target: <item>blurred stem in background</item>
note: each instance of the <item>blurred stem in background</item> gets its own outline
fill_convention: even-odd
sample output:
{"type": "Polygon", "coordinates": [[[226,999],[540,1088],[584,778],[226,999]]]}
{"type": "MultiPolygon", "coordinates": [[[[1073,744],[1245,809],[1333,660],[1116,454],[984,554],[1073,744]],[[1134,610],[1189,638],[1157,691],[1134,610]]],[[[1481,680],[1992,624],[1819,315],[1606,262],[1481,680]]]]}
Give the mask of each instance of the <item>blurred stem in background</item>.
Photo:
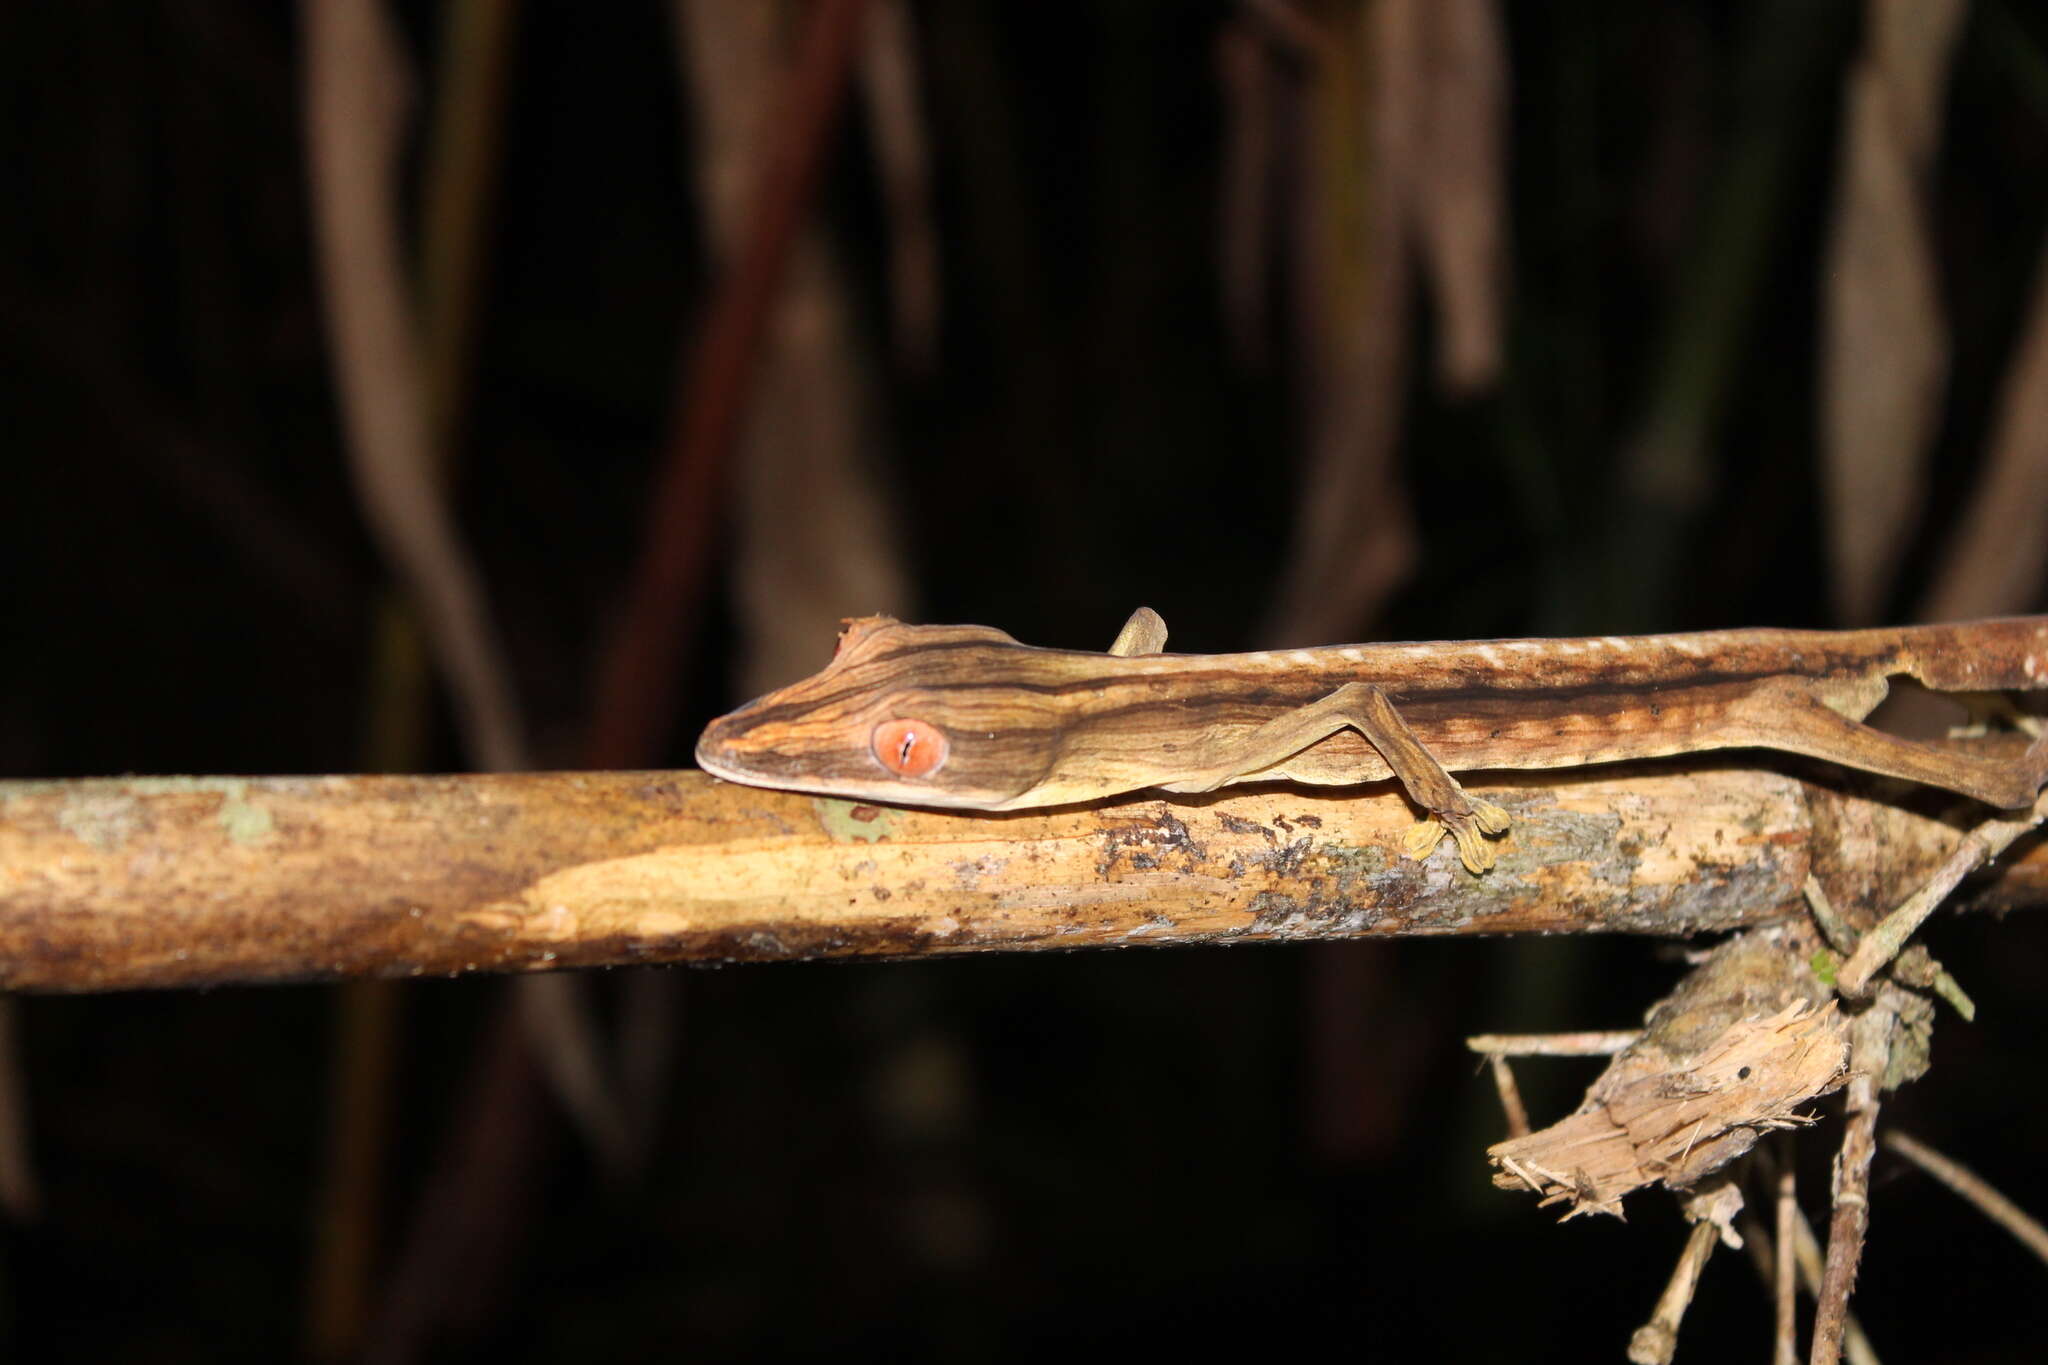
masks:
{"type": "Polygon", "coordinates": [[[1842,59],[1854,12],[1846,0],[1819,0],[1809,4],[1755,6],[1747,14],[1748,31],[1737,69],[1734,124],[1662,333],[1640,420],[1622,447],[1619,465],[1607,492],[1574,500],[1582,515],[1602,516],[1606,551],[1600,620],[1605,631],[1637,632],[1669,624],[1702,516],[1723,482],[1714,469],[1712,447],[1779,242],[1795,209],[1794,171],[1811,156],[1827,109],[1811,97],[1815,86],[1825,86],[1842,59]]]}
{"type": "MultiPolygon", "coordinates": [[[[531,766],[511,663],[498,641],[487,589],[449,508],[478,293],[488,257],[487,209],[494,198],[503,104],[518,12],[511,0],[458,0],[448,7],[425,175],[417,289],[404,262],[399,186],[411,94],[404,50],[376,0],[310,0],[306,6],[308,164],[335,379],[358,498],[396,580],[372,614],[366,757],[373,771],[420,769],[432,680],[424,658],[438,661],[472,766],[502,772],[531,766]]],[[[399,1025],[394,987],[363,983],[342,992],[326,1172],[321,1185],[307,1334],[315,1358],[336,1359],[354,1350],[369,1318],[399,1025]]],[[[601,1156],[617,1167],[630,1141],[588,1020],[587,982],[535,979],[512,983],[526,1037],[567,1109],[601,1156]]],[[[474,1274],[511,1240],[497,1221],[517,1204],[496,1198],[487,1204],[499,1236],[444,1237],[474,1274]]],[[[378,1351],[403,1353],[427,1326],[418,1316],[385,1312],[378,1351]]]]}

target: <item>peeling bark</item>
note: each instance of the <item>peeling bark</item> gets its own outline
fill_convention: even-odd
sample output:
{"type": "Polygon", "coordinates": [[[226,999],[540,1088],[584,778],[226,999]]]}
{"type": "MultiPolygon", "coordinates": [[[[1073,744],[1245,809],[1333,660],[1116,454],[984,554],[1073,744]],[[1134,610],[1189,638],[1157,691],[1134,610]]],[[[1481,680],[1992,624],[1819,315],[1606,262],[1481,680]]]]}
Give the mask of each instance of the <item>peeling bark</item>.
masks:
{"type": "Polygon", "coordinates": [[[1652,1183],[1688,1189],[1748,1151],[1765,1132],[1807,1122],[1809,1102],[1842,1086],[1848,1061],[1850,1024],[1806,960],[1819,941],[1806,926],[1742,935],[1713,952],[1649,1017],[1643,1037],[1616,1056],[1573,1114],[1546,1128],[1492,1146],[1496,1185],[1539,1192],[1544,1204],[1568,1202],[1571,1212],[1622,1215],[1622,1197],[1652,1183]]]}

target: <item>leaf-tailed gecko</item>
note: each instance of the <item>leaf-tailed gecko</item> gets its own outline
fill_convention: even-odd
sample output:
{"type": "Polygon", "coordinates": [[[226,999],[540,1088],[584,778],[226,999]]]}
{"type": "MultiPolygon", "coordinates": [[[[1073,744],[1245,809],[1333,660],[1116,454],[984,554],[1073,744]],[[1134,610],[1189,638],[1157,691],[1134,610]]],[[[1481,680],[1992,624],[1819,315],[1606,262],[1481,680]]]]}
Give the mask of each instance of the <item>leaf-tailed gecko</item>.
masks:
{"type": "Polygon", "coordinates": [[[1220,655],[1166,654],[1164,621],[1141,607],[1107,653],[1027,647],[1000,630],[978,626],[914,626],[877,616],[846,622],[833,659],[820,674],[769,694],[711,723],[695,751],[705,771],[736,782],[885,803],[995,811],[1083,802],[1148,788],[1186,794],[1238,783],[1277,781],[1348,786],[1395,777],[1427,816],[1404,843],[1411,856],[1425,857],[1447,831],[1474,873],[1490,868],[1509,817],[1498,805],[1467,795],[1451,771],[1545,769],[1747,747],[1786,751],[1952,791],[2004,808],[2028,804],[2048,779],[2048,737],[2014,761],[1902,739],[1860,723],[1903,675],[1937,691],[1975,693],[2048,688],[2048,617],[1836,632],[1755,629],[1655,636],[1352,645],[1220,655]]]}

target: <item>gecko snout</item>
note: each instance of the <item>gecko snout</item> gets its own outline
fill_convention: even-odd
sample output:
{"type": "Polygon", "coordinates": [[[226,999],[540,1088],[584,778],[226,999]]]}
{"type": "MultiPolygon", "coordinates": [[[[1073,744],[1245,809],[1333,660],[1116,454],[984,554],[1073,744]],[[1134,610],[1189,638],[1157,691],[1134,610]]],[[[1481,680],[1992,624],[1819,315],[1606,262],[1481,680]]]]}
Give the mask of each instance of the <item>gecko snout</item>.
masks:
{"type": "Polygon", "coordinates": [[[702,734],[694,751],[698,766],[709,773],[732,781],[775,784],[816,775],[812,772],[823,756],[814,752],[817,744],[802,742],[787,725],[760,721],[751,705],[713,720],[702,734]]]}
{"type": "Polygon", "coordinates": [[[758,765],[750,762],[750,746],[742,742],[746,727],[735,723],[735,715],[721,716],[709,724],[698,740],[695,750],[695,759],[700,768],[721,777],[744,779],[746,773],[758,765]]]}

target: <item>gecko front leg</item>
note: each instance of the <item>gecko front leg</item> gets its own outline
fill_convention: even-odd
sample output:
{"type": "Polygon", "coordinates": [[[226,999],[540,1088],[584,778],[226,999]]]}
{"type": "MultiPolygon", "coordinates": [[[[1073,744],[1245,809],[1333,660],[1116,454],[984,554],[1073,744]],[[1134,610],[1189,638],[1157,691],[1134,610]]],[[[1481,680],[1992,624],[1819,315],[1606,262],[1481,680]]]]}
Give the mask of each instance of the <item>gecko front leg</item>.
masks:
{"type": "Polygon", "coordinates": [[[1265,723],[1187,776],[1162,788],[1173,792],[1203,792],[1254,775],[1348,727],[1363,735],[1379,752],[1412,799],[1429,814],[1403,841],[1405,851],[1417,860],[1428,855],[1447,831],[1455,839],[1463,864],[1475,875],[1489,870],[1495,862],[1495,849],[1488,839],[1506,833],[1510,817],[1499,805],[1469,797],[1411,730],[1382,690],[1375,685],[1355,682],[1342,685],[1323,698],[1265,723]]]}

